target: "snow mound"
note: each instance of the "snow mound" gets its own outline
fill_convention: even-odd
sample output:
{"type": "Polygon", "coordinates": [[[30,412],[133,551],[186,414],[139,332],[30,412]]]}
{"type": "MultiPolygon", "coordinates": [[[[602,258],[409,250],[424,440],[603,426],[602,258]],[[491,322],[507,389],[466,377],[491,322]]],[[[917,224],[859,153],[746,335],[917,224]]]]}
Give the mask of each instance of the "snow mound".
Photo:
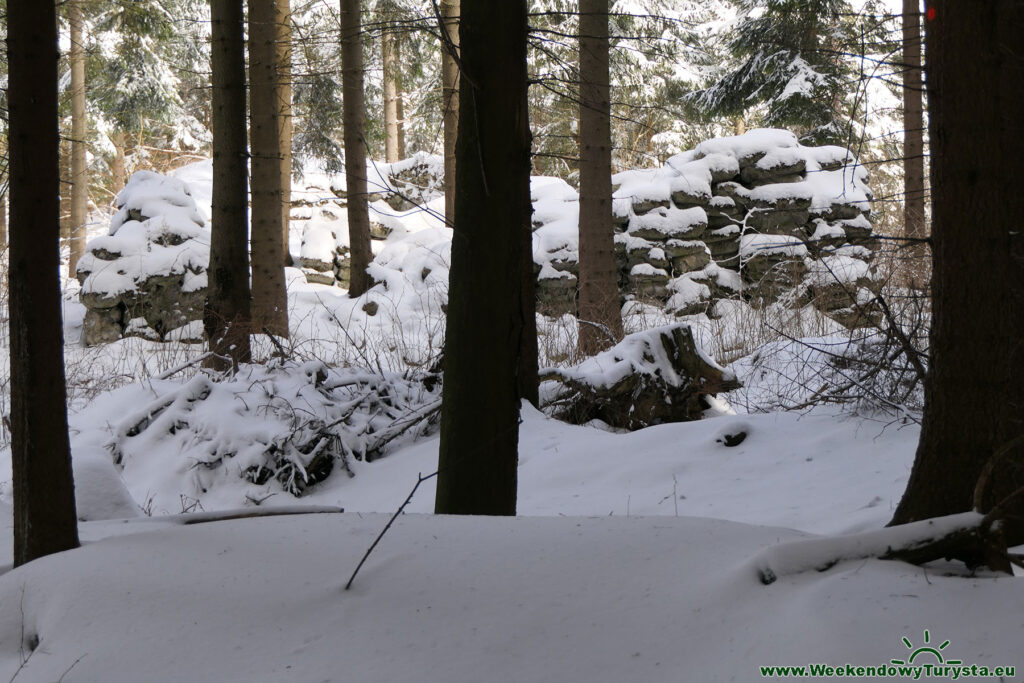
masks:
{"type": "Polygon", "coordinates": [[[233,376],[198,374],[185,381],[159,380],[143,385],[133,385],[105,394],[97,407],[87,407],[75,423],[91,424],[86,418],[94,410],[103,417],[74,439],[92,452],[102,446],[109,463],[112,457],[132,497],[148,510],[162,514],[257,504],[273,496],[298,497],[337,471],[354,477],[358,465],[383,455],[395,440],[434,431],[439,403],[438,380],[417,381],[386,373],[329,369],[319,362],[279,362],[244,366],[233,376]],[[110,424],[111,413],[119,416],[110,424]]]}

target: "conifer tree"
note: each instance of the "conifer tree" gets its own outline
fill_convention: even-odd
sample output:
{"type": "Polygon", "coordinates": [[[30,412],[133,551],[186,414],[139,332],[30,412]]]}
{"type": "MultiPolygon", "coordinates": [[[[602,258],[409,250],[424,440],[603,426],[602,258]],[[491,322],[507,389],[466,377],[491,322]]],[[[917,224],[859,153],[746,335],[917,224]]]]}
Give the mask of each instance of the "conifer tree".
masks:
{"type": "Polygon", "coordinates": [[[9,277],[12,463],[14,506],[14,566],[20,565],[42,556],[78,547],[77,521],[66,412],[59,272],[59,201],[57,71],[58,48],[55,3],[35,0],[9,0],[7,4],[10,183],[10,268],[9,277]]]}
{"type": "Polygon", "coordinates": [[[533,276],[528,246],[531,208],[529,195],[530,137],[527,109],[526,46],[526,0],[506,0],[499,3],[466,2],[460,17],[461,65],[460,124],[457,148],[457,184],[446,340],[440,455],[435,511],[444,514],[477,514],[510,515],[515,514],[519,403],[530,374],[522,369],[532,360],[522,355],[532,335],[534,369],[537,361],[532,292],[525,294],[524,273],[533,276]]]}
{"type": "Polygon", "coordinates": [[[290,174],[283,171],[282,166],[288,156],[284,150],[282,119],[286,117],[284,102],[285,94],[281,80],[283,52],[278,46],[281,35],[277,23],[289,13],[278,8],[287,5],[288,0],[249,0],[249,61],[252,200],[251,255],[254,330],[267,332],[279,336],[288,336],[287,298],[283,266],[285,260],[287,231],[282,223],[287,219],[285,182],[290,182],[290,174]]]}
{"type": "Polygon", "coordinates": [[[247,241],[248,225],[248,198],[246,132],[246,84],[244,60],[244,14],[241,0],[211,0],[213,172],[210,261],[208,271],[207,303],[204,312],[204,326],[211,351],[215,354],[210,364],[223,368],[249,361],[251,356],[250,342],[251,314],[247,241]]]}
{"type": "Polygon", "coordinates": [[[738,117],[757,105],[764,125],[771,127],[793,128],[804,141],[815,144],[827,142],[846,145],[849,140],[848,82],[851,69],[843,51],[853,43],[855,34],[854,15],[847,0],[736,0],[740,13],[727,47],[735,63],[706,89],[697,92],[689,98],[700,108],[716,115],[738,117]]]}
{"type": "Polygon", "coordinates": [[[363,60],[361,35],[360,0],[341,0],[341,24],[343,91],[343,116],[345,151],[346,197],[350,244],[350,280],[349,293],[353,298],[362,294],[370,287],[367,269],[372,259],[368,209],[364,94],[363,89],[363,60]]]}
{"type": "Polygon", "coordinates": [[[1024,91],[1019,86],[1024,75],[1024,55],[1013,48],[1024,30],[1024,0],[1010,0],[981,4],[949,0],[930,0],[934,18],[928,22],[926,34],[932,200],[932,325],[930,335],[930,365],[925,381],[925,404],[920,441],[907,488],[892,521],[896,524],[972,510],[989,511],[1001,504],[1007,532],[1024,539],[1024,343],[1024,233],[1020,229],[1020,217],[1024,212],[1024,193],[1003,191],[1024,183],[1024,138],[1020,134],[1019,117],[1024,108],[1024,91]]]}
{"type": "Polygon", "coordinates": [[[585,354],[592,354],[613,344],[622,334],[618,270],[615,259],[612,218],[610,98],[608,27],[609,0],[581,0],[579,28],[580,98],[579,110],[580,152],[579,275],[579,349],[585,354]]]}

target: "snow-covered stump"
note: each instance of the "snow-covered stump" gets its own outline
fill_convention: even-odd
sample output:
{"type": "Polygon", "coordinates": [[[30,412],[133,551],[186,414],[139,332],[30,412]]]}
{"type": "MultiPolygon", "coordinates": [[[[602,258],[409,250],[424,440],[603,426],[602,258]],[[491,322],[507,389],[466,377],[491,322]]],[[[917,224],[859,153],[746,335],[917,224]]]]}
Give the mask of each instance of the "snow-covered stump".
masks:
{"type": "Polygon", "coordinates": [[[541,374],[541,382],[553,382],[561,386],[544,388],[543,393],[549,396],[544,408],[556,418],[577,424],[599,420],[613,427],[633,430],[656,424],[699,419],[708,407],[705,397],[741,387],[732,373],[720,367],[699,348],[688,324],[680,323],[629,335],[615,346],[572,367],[546,369],[541,374]]]}
{"type": "Polygon", "coordinates": [[[107,343],[125,336],[140,336],[156,340],[175,339],[185,341],[199,341],[202,337],[201,322],[207,282],[206,270],[209,259],[209,231],[186,184],[180,180],[141,170],[134,174],[116,199],[118,211],[112,219],[109,234],[92,240],[78,266],[76,275],[82,284],[80,299],[87,309],[84,321],[84,344],[89,345],[107,343]]]}

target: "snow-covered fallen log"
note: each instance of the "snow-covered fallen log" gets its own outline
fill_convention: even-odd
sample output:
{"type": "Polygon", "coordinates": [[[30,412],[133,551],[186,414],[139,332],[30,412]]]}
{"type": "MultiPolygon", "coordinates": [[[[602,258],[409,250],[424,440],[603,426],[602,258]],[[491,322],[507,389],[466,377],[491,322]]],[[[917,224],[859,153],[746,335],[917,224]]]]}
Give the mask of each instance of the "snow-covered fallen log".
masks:
{"type": "Polygon", "coordinates": [[[873,558],[905,561],[918,564],[940,559],[959,559],[971,567],[986,565],[993,569],[1009,571],[1005,542],[996,523],[991,518],[976,512],[968,512],[844,536],[817,538],[783,543],[764,549],[750,563],[764,585],[773,584],[779,577],[811,571],[822,572],[843,561],[873,558]]]}

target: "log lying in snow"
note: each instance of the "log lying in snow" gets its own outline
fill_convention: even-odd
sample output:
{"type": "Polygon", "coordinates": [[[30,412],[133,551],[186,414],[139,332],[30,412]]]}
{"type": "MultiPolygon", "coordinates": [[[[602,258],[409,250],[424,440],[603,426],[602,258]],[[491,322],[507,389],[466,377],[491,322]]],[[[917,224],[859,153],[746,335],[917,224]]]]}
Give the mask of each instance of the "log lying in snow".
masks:
{"type": "Polygon", "coordinates": [[[872,558],[898,560],[919,564],[939,559],[960,559],[970,567],[986,565],[995,570],[1009,571],[1005,545],[998,524],[994,524],[991,518],[976,512],[967,512],[873,531],[837,537],[818,538],[779,544],[762,550],[751,562],[761,582],[766,585],[774,583],[779,577],[813,570],[822,572],[843,561],[872,558]]]}

